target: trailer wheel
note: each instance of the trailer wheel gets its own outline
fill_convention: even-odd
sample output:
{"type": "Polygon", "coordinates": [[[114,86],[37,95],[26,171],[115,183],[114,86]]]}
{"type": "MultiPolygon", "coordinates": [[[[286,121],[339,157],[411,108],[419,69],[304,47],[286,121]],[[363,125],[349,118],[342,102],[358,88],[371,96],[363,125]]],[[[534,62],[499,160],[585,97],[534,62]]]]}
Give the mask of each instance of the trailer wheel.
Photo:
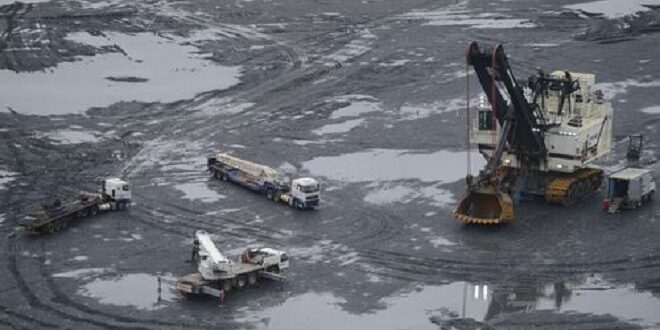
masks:
{"type": "Polygon", "coordinates": [[[267,268],[266,271],[271,273],[278,274],[280,273],[280,269],[279,266],[275,265],[274,265],[267,268]]]}
{"type": "Polygon", "coordinates": [[[247,275],[247,284],[250,288],[251,287],[257,284],[257,274],[256,272],[252,272],[247,275]]]}
{"type": "Polygon", "coordinates": [[[61,230],[62,230],[63,226],[63,222],[59,221],[57,222],[56,222],[54,226],[54,230],[58,232],[61,230]]]}
{"type": "Polygon", "coordinates": [[[45,232],[48,233],[53,233],[55,231],[55,227],[53,223],[54,222],[52,222],[48,223],[45,227],[45,232]]]}
{"type": "Polygon", "coordinates": [[[96,206],[92,206],[89,211],[90,215],[93,216],[97,215],[99,211],[98,206],[94,205],[96,206]]]}
{"type": "Polygon", "coordinates": [[[292,198],[290,199],[289,200],[289,204],[292,208],[294,205],[294,199],[292,198]]]}
{"type": "Polygon", "coordinates": [[[222,283],[222,290],[225,292],[227,292],[231,290],[233,286],[231,280],[224,280],[222,283]]]}
{"type": "Polygon", "coordinates": [[[242,289],[246,286],[247,282],[247,278],[245,275],[241,275],[237,277],[236,281],[236,285],[238,289],[242,289]]]}
{"type": "Polygon", "coordinates": [[[275,200],[274,197],[274,193],[272,189],[268,189],[267,192],[267,198],[271,200],[275,200]]]}
{"type": "Polygon", "coordinates": [[[227,173],[223,173],[221,174],[222,178],[222,181],[227,181],[228,177],[227,179],[227,173]]]}

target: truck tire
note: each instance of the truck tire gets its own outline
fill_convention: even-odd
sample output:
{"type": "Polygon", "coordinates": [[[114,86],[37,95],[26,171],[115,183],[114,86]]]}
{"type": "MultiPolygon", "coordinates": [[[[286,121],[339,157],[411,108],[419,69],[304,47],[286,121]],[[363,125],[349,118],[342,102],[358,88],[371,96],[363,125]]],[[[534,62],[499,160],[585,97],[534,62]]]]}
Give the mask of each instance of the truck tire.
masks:
{"type": "Polygon", "coordinates": [[[258,277],[256,272],[252,272],[247,274],[247,286],[250,287],[254,286],[258,283],[257,282],[258,277]]]}
{"type": "Polygon", "coordinates": [[[222,181],[226,181],[228,180],[227,175],[227,173],[223,173],[221,174],[222,180],[222,181]]]}
{"type": "Polygon", "coordinates": [[[94,216],[98,214],[99,210],[98,206],[96,205],[95,205],[90,208],[89,213],[92,216],[94,216]]]}
{"type": "Polygon", "coordinates": [[[45,225],[45,232],[48,233],[53,233],[55,231],[55,227],[53,223],[54,222],[51,222],[45,225]]]}
{"type": "Polygon", "coordinates": [[[268,189],[266,193],[268,199],[272,200],[276,200],[274,198],[274,193],[272,189],[268,189]]]}
{"type": "Polygon", "coordinates": [[[242,289],[246,286],[247,282],[247,278],[245,275],[241,275],[236,278],[236,286],[238,289],[242,289]]]}

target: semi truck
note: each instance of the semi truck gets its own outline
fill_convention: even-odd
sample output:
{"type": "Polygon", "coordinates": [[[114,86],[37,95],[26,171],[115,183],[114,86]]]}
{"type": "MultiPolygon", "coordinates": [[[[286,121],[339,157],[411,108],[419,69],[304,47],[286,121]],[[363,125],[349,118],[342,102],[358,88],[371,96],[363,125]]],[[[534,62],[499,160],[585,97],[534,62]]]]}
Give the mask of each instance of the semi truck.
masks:
{"type": "Polygon", "coordinates": [[[209,171],[212,176],[223,181],[227,181],[236,183],[258,193],[265,195],[268,199],[286,204],[297,209],[312,209],[318,206],[320,202],[320,186],[318,181],[309,177],[297,178],[288,183],[281,177],[277,171],[267,166],[258,164],[229,155],[225,153],[219,153],[214,157],[208,158],[207,165],[209,171]]]}
{"type": "Polygon", "coordinates": [[[226,293],[234,289],[242,289],[256,285],[262,278],[284,283],[285,279],[283,272],[289,268],[289,258],[285,252],[270,248],[249,248],[244,251],[237,262],[233,262],[221,253],[212,240],[208,232],[198,229],[194,234],[192,258],[197,267],[198,272],[186,275],[178,279],[175,284],[177,290],[186,295],[208,295],[223,299],[226,293]]]}
{"type": "Polygon", "coordinates": [[[51,233],[62,230],[72,220],[96,215],[102,212],[112,211],[125,209],[131,202],[131,193],[129,183],[118,178],[109,178],[102,181],[100,191],[94,192],[82,191],[74,195],[56,199],[50,202],[43,203],[39,209],[28,214],[19,224],[25,232],[44,234],[51,233]]]}
{"type": "Polygon", "coordinates": [[[603,204],[603,208],[607,213],[614,214],[620,212],[621,209],[634,209],[638,208],[652,199],[655,193],[656,185],[655,180],[650,170],[638,168],[627,168],[609,175],[607,182],[607,194],[603,204]]]}

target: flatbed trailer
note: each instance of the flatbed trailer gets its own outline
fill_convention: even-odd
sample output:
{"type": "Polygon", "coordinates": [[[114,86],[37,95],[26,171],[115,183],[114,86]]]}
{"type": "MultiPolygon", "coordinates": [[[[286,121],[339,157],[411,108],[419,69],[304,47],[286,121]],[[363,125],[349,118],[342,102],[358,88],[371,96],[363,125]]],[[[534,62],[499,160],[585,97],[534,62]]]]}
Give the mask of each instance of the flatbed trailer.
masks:
{"type": "Polygon", "coordinates": [[[112,211],[125,209],[130,203],[130,193],[127,182],[114,178],[104,181],[102,191],[97,193],[83,191],[71,196],[56,199],[51,202],[42,204],[40,209],[32,212],[18,225],[25,231],[31,233],[45,234],[59,231],[66,227],[69,222],[76,219],[94,216],[102,212],[112,211]]]}
{"type": "Polygon", "coordinates": [[[176,289],[180,292],[191,295],[209,295],[223,300],[227,292],[236,289],[242,289],[255,286],[260,280],[265,279],[283,283],[286,282],[286,277],[282,274],[271,272],[255,267],[246,267],[245,270],[235,277],[221,280],[205,280],[200,272],[186,275],[178,279],[175,284],[176,289]]]}
{"type": "Polygon", "coordinates": [[[297,209],[312,209],[318,206],[320,202],[319,184],[314,178],[300,178],[293,180],[290,184],[281,180],[278,173],[273,169],[263,165],[257,164],[224,154],[218,154],[217,157],[208,158],[207,163],[207,167],[211,175],[217,179],[234,183],[243,186],[276,202],[284,203],[297,209]]]}

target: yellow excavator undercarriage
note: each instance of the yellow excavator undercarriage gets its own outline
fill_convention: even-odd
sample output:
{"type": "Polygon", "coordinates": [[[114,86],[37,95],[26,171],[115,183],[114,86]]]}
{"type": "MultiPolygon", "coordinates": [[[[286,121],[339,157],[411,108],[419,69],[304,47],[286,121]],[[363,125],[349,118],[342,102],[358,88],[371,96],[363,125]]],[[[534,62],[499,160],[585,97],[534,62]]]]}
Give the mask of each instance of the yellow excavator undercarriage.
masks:
{"type": "MultiPolygon", "coordinates": [[[[498,173],[507,173],[498,175],[496,179],[491,182],[471,187],[461,201],[454,213],[455,217],[460,221],[467,223],[486,224],[499,224],[509,222],[514,219],[514,208],[512,199],[509,193],[497,187],[505,186],[504,179],[516,177],[514,169],[500,168],[498,173]]],[[[538,173],[546,178],[547,185],[544,192],[546,202],[553,204],[558,204],[566,206],[571,205],[594,194],[602,184],[603,171],[599,169],[585,168],[569,174],[563,173],[538,173]]]]}

